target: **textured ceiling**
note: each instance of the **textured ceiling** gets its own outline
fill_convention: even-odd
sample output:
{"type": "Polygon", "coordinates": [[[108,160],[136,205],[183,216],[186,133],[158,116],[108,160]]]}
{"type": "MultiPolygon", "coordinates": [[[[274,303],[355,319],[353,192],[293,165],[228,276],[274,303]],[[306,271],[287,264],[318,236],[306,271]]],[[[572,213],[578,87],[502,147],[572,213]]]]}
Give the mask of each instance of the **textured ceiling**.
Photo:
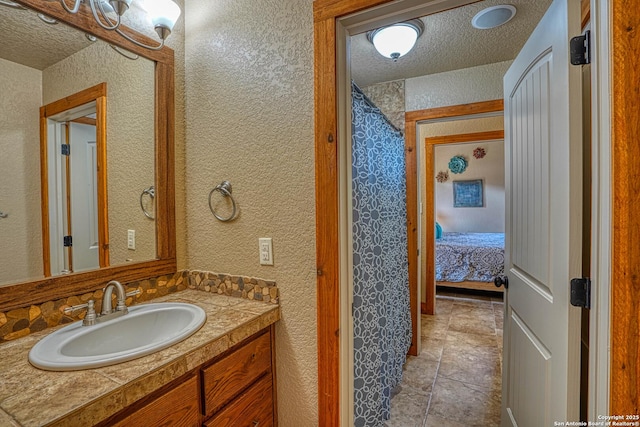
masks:
{"type": "Polygon", "coordinates": [[[353,79],[361,88],[377,83],[408,78],[466,68],[514,59],[550,4],[551,0],[487,0],[421,18],[425,25],[425,30],[413,50],[396,62],[379,55],[364,34],[354,35],[351,40],[351,71],[353,79]],[[506,24],[490,30],[479,30],[472,27],[471,22],[474,15],[484,8],[502,4],[511,4],[517,8],[516,16],[506,24]]]}
{"type": "MultiPolygon", "coordinates": [[[[34,68],[39,70],[43,70],[83,49],[92,43],[86,38],[82,32],[62,24],[50,25],[41,21],[36,13],[30,10],[17,9],[0,5],[0,58],[34,68]]],[[[148,23],[144,13],[135,2],[130,9],[123,17],[123,24],[148,36],[155,37],[155,33],[148,23]]]]}
{"type": "Polygon", "coordinates": [[[0,50],[0,58],[41,70],[50,66],[82,49],[91,43],[78,31],[62,24],[50,25],[41,21],[33,11],[15,9],[4,6],[0,6],[0,50]]]}

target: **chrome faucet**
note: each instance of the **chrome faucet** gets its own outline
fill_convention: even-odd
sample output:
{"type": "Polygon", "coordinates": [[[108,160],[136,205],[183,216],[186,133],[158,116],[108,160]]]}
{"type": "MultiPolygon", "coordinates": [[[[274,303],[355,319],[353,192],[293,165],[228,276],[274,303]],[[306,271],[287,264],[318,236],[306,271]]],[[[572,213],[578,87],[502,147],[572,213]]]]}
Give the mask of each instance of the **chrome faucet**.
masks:
{"type": "Polygon", "coordinates": [[[97,315],[94,308],[94,300],[90,300],[83,304],[67,307],[64,311],[69,314],[81,309],[86,308],[87,312],[83,321],[83,326],[90,326],[100,322],[108,320],[122,316],[128,313],[128,308],[126,305],[126,297],[140,294],[139,289],[126,293],[124,287],[117,281],[113,280],[107,283],[103,290],[102,311],[100,315],[97,315]],[[115,310],[112,307],[111,299],[114,287],[117,293],[117,304],[115,310]]]}
{"type": "Polygon", "coordinates": [[[113,280],[109,281],[103,290],[104,293],[102,303],[102,310],[101,315],[103,316],[112,314],[119,313],[118,315],[123,315],[128,313],[128,309],[126,305],[126,293],[124,287],[117,281],[113,280]],[[115,310],[112,309],[112,293],[115,286],[117,294],[117,304],[115,310]]]}

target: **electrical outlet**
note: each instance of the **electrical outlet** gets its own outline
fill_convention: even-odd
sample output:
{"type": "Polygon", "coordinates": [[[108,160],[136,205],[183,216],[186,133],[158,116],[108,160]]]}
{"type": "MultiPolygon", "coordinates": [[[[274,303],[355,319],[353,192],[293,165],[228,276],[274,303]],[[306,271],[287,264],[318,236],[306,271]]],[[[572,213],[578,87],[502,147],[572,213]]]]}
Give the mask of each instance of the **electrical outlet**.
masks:
{"type": "Polygon", "coordinates": [[[128,249],[135,250],[135,230],[128,230],[127,241],[127,245],[128,249]]]}
{"type": "Polygon", "coordinates": [[[273,265],[273,255],[272,238],[259,238],[259,245],[260,265],[273,265]]]}

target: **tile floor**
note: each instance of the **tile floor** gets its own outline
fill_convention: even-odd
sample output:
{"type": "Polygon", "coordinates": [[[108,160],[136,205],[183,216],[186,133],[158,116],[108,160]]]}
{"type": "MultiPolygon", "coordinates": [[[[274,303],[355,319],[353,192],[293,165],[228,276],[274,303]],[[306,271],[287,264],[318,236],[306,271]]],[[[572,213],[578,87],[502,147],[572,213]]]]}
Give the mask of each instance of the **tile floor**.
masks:
{"type": "Polygon", "coordinates": [[[463,294],[438,290],[435,316],[422,315],[422,353],[417,357],[409,356],[404,369],[403,380],[394,392],[391,403],[391,418],[385,423],[386,427],[465,427],[474,426],[491,427],[500,425],[502,349],[503,302],[501,298],[484,295],[463,294]]]}

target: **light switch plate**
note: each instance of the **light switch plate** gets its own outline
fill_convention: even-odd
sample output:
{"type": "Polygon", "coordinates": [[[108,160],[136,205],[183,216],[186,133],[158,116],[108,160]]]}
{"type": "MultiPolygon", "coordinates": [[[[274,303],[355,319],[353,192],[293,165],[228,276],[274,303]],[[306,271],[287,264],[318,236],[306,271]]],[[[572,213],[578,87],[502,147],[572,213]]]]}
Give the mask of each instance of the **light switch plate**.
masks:
{"type": "Polygon", "coordinates": [[[259,247],[260,265],[274,265],[273,259],[273,255],[272,238],[259,238],[259,247]]]}
{"type": "Polygon", "coordinates": [[[135,250],[135,230],[128,230],[127,241],[127,245],[128,249],[135,250]]]}

